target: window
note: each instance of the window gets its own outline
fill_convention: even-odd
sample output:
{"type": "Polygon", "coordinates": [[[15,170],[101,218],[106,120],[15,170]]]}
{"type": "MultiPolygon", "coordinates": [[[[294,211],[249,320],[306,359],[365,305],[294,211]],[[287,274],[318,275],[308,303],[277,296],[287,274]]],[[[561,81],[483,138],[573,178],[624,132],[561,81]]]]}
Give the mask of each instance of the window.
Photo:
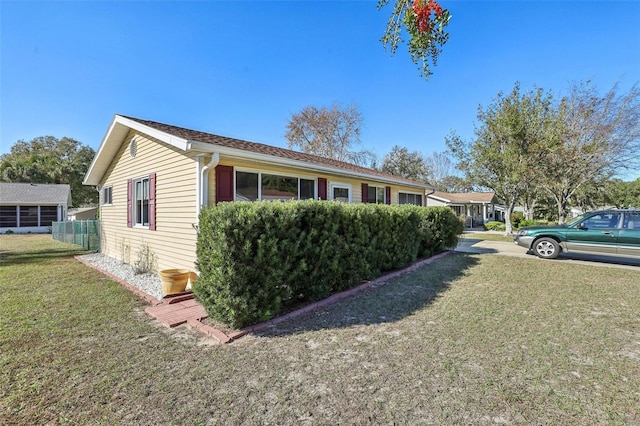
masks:
{"type": "Polygon", "coordinates": [[[0,206],[0,227],[17,227],[17,206],[0,206]]]}
{"type": "Polygon", "coordinates": [[[315,199],[315,181],[311,179],[307,179],[299,178],[299,185],[300,188],[299,193],[299,199],[303,200],[310,199],[315,199]]]}
{"type": "Polygon", "coordinates": [[[290,200],[298,198],[298,178],[281,176],[268,174],[262,174],[261,179],[261,200],[290,200]]]}
{"type": "Polygon", "coordinates": [[[58,206],[40,206],[40,226],[52,226],[52,223],[58,220],[57,211],[58,213],[58,206]]]}
{"type": "Polygon", "coordinates": [[[347,203],[351,203],[351,186],[347,184],[335,183],[331,185],[330,194],[331,200],[347,203]]]}
{"type": "Polygon", "coordinates": [[[131,227],[135,226],[142,227],[148,227],[149,230],[156,230],[156,173],[150,173],[148,176],[136,179],[129,179],[127,185],[127,227],[131,227]]]}
{"type": "Polygon", "coordinates": [[[385,204],[385,188],[383,187],[368,186],[368,193],[367,202],[370,203],[385,204]]]}
{"type": "Polygon", "coordinates": [[[111,205],[112,203],[112,186],[106,186],[108,187],[103,187],[102,194],[102,204],[105,205],[111,205]]]}
{"type": "Polygon", "coordinates": [[[20,227],[33,227],[38,226],[38,206],[20,206],[20,227]]]}
{"type": "Polygon", "coordinates": [[[410,204],[419,206],[423,206],[423,198],[421,194],[409,193],[399,192],[399,204],[410,204]]]}
{"type": "Polygon", "coordinates": [[[236,201],[253,201],[258,199],[258,174],[256,173],[236,172],[236,201]]]}
{"type": "Polygon", "coordinates": [[[236,180],[235,201],[242,201],[267,200],[287,200],[298,199],[302,200],[315,198],[315,180],[296,177],[257,172],[252,172],[236,171],[236,180]]]}
{"type": "Polygon", "coordinates": [[[449,206],[456,214],[457,216],[461,216],[464,214],[464,210],[463,206],[449,206]]]}
{"type": "Polygon", "coordinates": [[[619,213],[602,213],[593,215],[586,219],[581,225],[585,228],[606,229],[617,228],[619,223],[620,215],[619,213]]]}
{"type": "Polygon", "coordinates": [[[148,226],[149,224],[149,178],[141,178],[143,179],[133,180],[133,187],[134,191],[133,208],[134,212],[133,216],[135,225],[148,226]]]}
{"type": "Polygon", "coordinates": [[[628,213],[625,213],[625,216],[623,228],[626,229],[632,230],[636,230],[640,229],[640,213],[632,212],[628,213]]]}

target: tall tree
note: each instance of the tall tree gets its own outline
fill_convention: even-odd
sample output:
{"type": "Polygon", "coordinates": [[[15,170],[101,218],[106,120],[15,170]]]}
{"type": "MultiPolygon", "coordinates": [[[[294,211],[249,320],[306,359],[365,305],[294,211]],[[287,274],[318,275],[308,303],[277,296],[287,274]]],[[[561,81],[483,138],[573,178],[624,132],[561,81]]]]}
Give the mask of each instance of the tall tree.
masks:
{"type": "MultiPolygon", "coordinates": [[[[423,159],[428,171],[428,181],[435,186],[438,190],[447,191],[444,187],[448,177],[454,175],[454,165],[450,158],[446,152],[435,152],[423,159]]],[[[448,182],[452,182],[450,178],[448,182]]]]}
{"type": "Polygon", "coordinates": [[[460,192],[460,193],[467,192],[472,192],[480,189],[464,178],[456,175],[449,175],[442,179],[441,181],[434,185],[438,191],[453,193],[460,192]]]}
{"type": "Polygon", "coordinates": [[[545,156],[544,167],[541,171],[545,178],[541,184],[553,196],[557,203],[559,223],[564,223],[571,197],[584,185],[595,185],[624,170],[637,170],[640,165],[640,90],[636,84],[626,94],[618,95],[618,84],[615,85],[602,97],[593,84],[587,82],[572,85],[568,96],[562,98],[557,108],[559,120],[558,137],[551,141],[545,156]]]}
{"type": "Polygon", "coordinates": [[[405,147],[394,145],[389,153],[385,155],[381,169],[383,172],[413,180],[423,182],[427,182],[428,170],[423,157],[418,151],[411,152],[405,147]]]}
{"type": "MultiPolygon", "coordinates": [[[[445,29],[450,20],[451,16],[448,10],[442,8],[436,0],[395,0],[386,30],[381,40],[385,49],[389,49],[392,55],[394,55],[400,43],[404,42],[402,35],[404,30],[409,36],[408,51],[412,61],[419,67],[420,73],[427,81],[431,74],[431,67],[436,65],[438,56],[441,52],[441,47],[448,41],[449,35],[445,29]]],[[[378,9],[382,9],[392,1],[390,0],[378,0],[378,9]]]]}
{"type": "Polygon", "coordinates": [[[606,183],[604,194],[602,198],[602,204],[607,205],[612,205],[618,208],[640,207],[640,177],[637,180],[628,182],[617,179],[612,179],[606,183]]]}
{"type": "Polygon", "coordinates": [[[28,141],[20,140],[12,146],[10,152],[0,156],[0,182],[18,182],[58,184],[69,184],[71,188],[73,206],[91,205],[98,203],[98,194],[94,188],[82,185],[82,181],[95,154],[93,149],[73,139],[65,137],[58,139],[52,136],[41,136],[28,141]]]}
{"type": "Polygon", "coordinates": [[[540,89],[522,93],[517,82],[509,95],[499,93],[491,105],[485,108],[479,107],[477,118],[481,124],[475,131],[476,140],[465,142],[454,134],[448,137],[446,141],[451,154],[459,160],[458,167],[465,172],[467,180],[473,182],[479,186],[491,189],[506,203],[506,233],[512,233],[511,215],[516,204],[523,195],[532,188],[532,184],[539,178],[536,170],[540,164],[544,144],[548,138],[553,137],[553,110],[551,106],[551,95],[540,89]]]}
{"type": "Polygon", "coordinates": [[[371,151],[365,150],[358,151],[354,149],[360,144],[360,136],[363,119],[358,107],[353,104],[345,107],[338,103],[334,103],[330,108],[324,107],[306,106],[301,112],[293,114],[289,121],[285,135],[290,149],[298,149],[303,152],[319,156],[366,166],[375,160],[375,156],[371,151]]]}

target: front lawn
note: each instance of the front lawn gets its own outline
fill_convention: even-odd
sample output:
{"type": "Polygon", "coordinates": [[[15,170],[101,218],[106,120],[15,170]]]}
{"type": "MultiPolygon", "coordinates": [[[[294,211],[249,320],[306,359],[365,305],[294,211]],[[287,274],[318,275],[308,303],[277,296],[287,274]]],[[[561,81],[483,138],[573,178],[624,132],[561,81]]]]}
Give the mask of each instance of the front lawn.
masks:
{"type": "Polygon", "coordinates": [[[514,240],[512,235],[505,235],[504,232],[498,233],[485,231],[483,232],[468,232],[460,235],[460,239],[472,239],[476,240],[497,241],[513,243],[514,240]]]}
{"type": "Polygon", "coordinates": [[[186,326],[173,330],[164,329],[142,312],[146,305],[122,287],[72,258],[80,250],[52,240],[50,236],[0,236],[0,424],[493,424],[636,424],[640,422],[640,271],[545,262],[543,269],[539,260],[490,255],[451,254],[422,269],[273,328],[259,335],[249,335],[229,345],[214,344],[186,326]]]}

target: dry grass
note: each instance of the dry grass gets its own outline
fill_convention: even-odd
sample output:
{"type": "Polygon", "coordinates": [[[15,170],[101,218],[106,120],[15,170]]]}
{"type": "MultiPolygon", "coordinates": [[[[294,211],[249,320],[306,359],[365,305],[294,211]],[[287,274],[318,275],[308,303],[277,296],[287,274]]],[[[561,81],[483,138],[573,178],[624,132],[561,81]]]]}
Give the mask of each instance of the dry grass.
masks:
{"type": "Polygon", "coordinates": [[[492,255],[450,255],[422,269],[305,316],[280,324],[266,333],[245,337],[230,345],[211,345],[186,326],[169,332],[141,313],[145,305],[124,289],[69,257],[77,250],[41,237],[0,237],[0,424],[543,424],[566,425],[640,423],[640,271],[574,265],[492,255]]]}
{"type": "Polygon", "coordinates": [[[468,232],[461,235],[460,236],[461,239],[472,239],[476,240],[497,241],[513,243],[514,240],[512,235],[505,235],[504,232],[500,233],[490,232],[486,231],[484,232],[468,232]]]}

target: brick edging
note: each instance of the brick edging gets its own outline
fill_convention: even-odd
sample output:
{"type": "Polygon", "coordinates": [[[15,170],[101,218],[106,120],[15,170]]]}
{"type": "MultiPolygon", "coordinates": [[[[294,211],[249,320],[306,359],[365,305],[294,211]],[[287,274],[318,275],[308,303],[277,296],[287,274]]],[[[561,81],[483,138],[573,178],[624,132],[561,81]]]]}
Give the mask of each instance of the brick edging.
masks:
{"type": "MultiPolygon", "coordinates": [[[[199,331],[217,339],[222,343],[230,343],[234,340],[252,332],[259,331],[284,321],[301,315],[345,298],[372,286],[385,283],[387,281],[417,269],[454,252],[449,250],[417,262],[403,269],[395,271],[366,282],[350,289],[332,295],[322,300],[310,304],[281,316],[272,319],[268,321],[251,326],[229,334],[227,334],[213,327],[206,325],[199,320],[191,319],[187,320],[187,324],[199,331]]],[[[144,292],[116,276],[82,259],[75,255],[75,259],[92,268],[102,273],[126,288],[153,306],[161,305],[163,302],[144,292]]]]}
{"type": "Polygon", "coordinates": [[[384,283],[389,280],[400,276],[406,273],[411,272],[421,267],[452,253],[452,251],[445,251],[431,257],[417,262],[403,269],[395,271],[366,282],[357,286],[339,293],[334,294],[324,299],[305,306],[301,308],[265,322],[248,327],[227,335],[231,339],[236,339],[252,332],[259,331],[288,319],[293,318],[316,309],[330,304],[347,297],[375,285],[384,283]]]}

